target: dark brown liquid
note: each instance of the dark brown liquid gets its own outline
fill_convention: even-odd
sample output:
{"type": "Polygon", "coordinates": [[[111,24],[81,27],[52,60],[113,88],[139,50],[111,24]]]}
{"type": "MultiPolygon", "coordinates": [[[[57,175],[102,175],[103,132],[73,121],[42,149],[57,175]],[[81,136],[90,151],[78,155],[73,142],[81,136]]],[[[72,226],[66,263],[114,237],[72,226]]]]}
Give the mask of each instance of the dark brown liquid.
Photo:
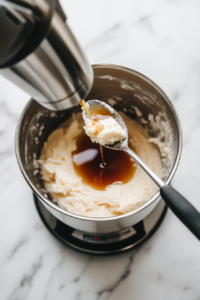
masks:
{"type": "Polygon", "coordinates": [[[90,118],[92,118],[90,114],[88,109],[84,100],[82,100],[81,99],[80,104],[85,112],[87,113],[90,118]]]}
{"type": "Polygon", "coordinates": [[[93,119],[94,120],[103,119],[110,116],[112,117],[113,115],[109,110],[102,106],[98,107],[94,107],[90,108],[90,110],[89,111],[93,119]]]}
{"type": "MultiPolygon", "coordinates": [[[[107,109],[102,106],[98,106],[91,108],[93,109],[88,110],[87,106],[86,105],[84,98],[83,100],[81,100],[80,104],[85,112],[87,113],[91,120],[95,121],[93,122],[98,121],[107,118],[110,116],[112,116],[112,113],[107,109]]],[[[104,161],[103,146],[99,144],[100,151],[101,157],[101,167],[104,167],[105,165],[104,161]]],[[[97,127],[96,131],[96,135],[97,134],[103,129],[99,127],[100,128],[97,127]]]]}
{"type": "MultiPolygon", "coordinates": [[[[136,167],[134,162],[133,162],[128,154],[122,151],[113,150],[103,147],[104,161],[105,166],[102,166],[102,163],[100,151],[99,144],[93,143],[87,135],[83,131],[77,138],[76,145],[77,143],[77,149],[72,153],[73,159],[74,168],[76,172],[82,179],[84,183],[98,190],[105,190],[106,187],[116,182],[126,183],[133,177],[136,167]]],[[[135,151],[135,149],[130,145],[131,149],[135,151]]]]}
{"type": "Polygon", "coordinates": [[[103,146],[99,144],[100,152],[101,156],[102,166],[104,166],[104,159],[103,150],[103,146]]]}

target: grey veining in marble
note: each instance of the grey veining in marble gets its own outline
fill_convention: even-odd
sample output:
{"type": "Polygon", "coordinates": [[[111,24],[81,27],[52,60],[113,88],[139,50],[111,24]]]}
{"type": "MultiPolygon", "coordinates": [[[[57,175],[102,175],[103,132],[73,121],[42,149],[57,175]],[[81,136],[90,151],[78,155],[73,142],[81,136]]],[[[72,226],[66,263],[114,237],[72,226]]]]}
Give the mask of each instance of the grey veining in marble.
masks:
{"type": "MultiPolygon", "coordinates": [[[[42,223],[35,209],[31,192],[19,170],[14,153],[14,135],[18,118],[29,97],[23,92],[0,76],[0,163],[1,167],[0,194],[0,236],[1,240],[0,261],[0,300],[7,300],[64,300],[119,300],[124,299],[149,300],[153,299],[172,300],[200,300],[200,243],[179,221],[169,210],[159,229],[150,240],[138,248],[121,255],[106,257],[92,257],[77,252],[64,246],[49,233],[42,223]]],[[[173,102],[179,114],[182,125],[184,146],[181,161],[173,182],[174,187],[183,194],[200,210],[199,182],[200,178],[200,19],[200,2],[196,0],[177,0],[105,1],[82,0],[70,1],[61,0],[61,2],[67,14],[69,24],[86,52],[91,63],[106,62],[124,65],[137,70],[151,78],[163,89],[173,102]]]]}

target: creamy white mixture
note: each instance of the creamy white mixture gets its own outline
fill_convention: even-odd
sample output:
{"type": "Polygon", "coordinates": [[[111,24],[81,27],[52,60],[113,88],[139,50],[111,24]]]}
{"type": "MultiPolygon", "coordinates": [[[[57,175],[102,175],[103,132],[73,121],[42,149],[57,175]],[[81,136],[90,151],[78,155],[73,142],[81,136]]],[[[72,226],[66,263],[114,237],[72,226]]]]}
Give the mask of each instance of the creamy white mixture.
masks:
{"type": "Polygon", "coordinates": [[[98,143],[102,145],[108,144],[112,144],[118,141],[124,140],[126,136],[126,132],[123,129],[113,117],[106,117],[105,119],[101,119],[94,121],[89,118],[85,118],[85,127],[84,125],[85,133],[91,138],[92,142],[98,143]]]}
{"type": "MultiPolygon", "coordinates": [[[[145,172],[137,165],[135,173],[129,182],[125,184],[115,184],[110,186],[104,191],[96,190],[82,182],[82,180],[76,173],[73,166],[72,153],[76,148],[76,143],[77,137],[83,130],[84,123],[80,112],[69,120],[60,128],[51,133],[47,141],[44,145],[39,162],[41,170],[41,174],[45,187],[50,193],[54,202],[55,202],[62,208],[72,213],[84,216],[93,217],[106,217],[123,214],[131,211],[140,206],[151,198],[158,190],[158,188],[145,172]]],[[[128,129],[129,136],[138,154],[145,163],[161,178],[162,176],[162,165],[158,150],[154,144],[149,141],[149,137],[144,129],[140,124],[126,116],[124,113],[120,113],[128,129]]]]}

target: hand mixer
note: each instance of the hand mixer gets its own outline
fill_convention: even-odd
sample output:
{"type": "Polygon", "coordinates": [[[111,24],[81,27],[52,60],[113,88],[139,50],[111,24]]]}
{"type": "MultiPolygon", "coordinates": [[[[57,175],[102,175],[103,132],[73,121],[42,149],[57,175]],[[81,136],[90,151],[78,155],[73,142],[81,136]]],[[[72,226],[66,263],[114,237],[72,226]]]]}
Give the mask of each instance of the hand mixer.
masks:
{"type": "Polygon", "coordinates": [[[53,110],[61,110],[69,108],[78,104],[88,93],[93,83],[93,73],[92,68],[70,29],[66,22],[66,17],[58,1],[59,0],[23,0],[19,1],[11,0],[0,0],[0,73],[25,91],[46,108],[53,110]]]}

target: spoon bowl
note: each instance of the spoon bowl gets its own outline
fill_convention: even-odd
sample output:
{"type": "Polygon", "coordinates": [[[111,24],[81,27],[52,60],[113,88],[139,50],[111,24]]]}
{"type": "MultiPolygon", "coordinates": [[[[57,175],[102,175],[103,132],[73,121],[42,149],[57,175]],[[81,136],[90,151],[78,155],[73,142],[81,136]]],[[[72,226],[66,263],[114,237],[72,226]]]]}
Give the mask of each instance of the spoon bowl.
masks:
{"type": "MultiPolygon", "coordinates": [[[[127,148],[128,146],[128,132],[127,127],[124,121],[121,116],[117,113],[117,111],[107,104],[101,101],[97,100],[89,100],[86,105],[90,109],[88,110],[93,110],[97,111],[102,109],[103,106],[105,113],[108,112],[108,116],[112,116],[116,121],[122,128],[125,131],[126,135],[125,139],[116,142],[111,144],[101,145],[114,150],[123,150],[127,148]]],[[[83,118],[89,118],[89,116],[87,112],[83,110],[83,118]]]]}

